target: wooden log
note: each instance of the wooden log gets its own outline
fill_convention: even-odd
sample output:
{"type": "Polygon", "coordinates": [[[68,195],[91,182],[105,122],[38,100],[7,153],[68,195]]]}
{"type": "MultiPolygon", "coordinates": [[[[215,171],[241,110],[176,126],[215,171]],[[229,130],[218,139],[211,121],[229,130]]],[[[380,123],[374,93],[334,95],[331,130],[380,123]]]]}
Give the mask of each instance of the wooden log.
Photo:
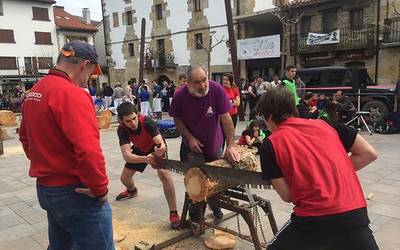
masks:
{"type": "Polygon", "coordinates": [[[105,110],[98,111],[98,115],[97,113],[98,116],[103,116],[108,117],[111,121],[112,115],[112,114],[110,110],[107,109],[105,110]]]}
{"type": "Polygon", "coordinates": [[[16,117],[15,113],[9,110],[0,110],[0,125],[7,126],[11,126],[16,124],[16,117]]]}
{"type": "MultiPolygon", "coordinates": [[[[237,185],[220,181],[210,180],[202,170],[194,165],[186,174],[184,178],[184,182],[187,192],[189,196],[192,201],[200,202],[205,200],[209,197],[233,187],[237,185]]],[[[240,162],[235,164],[235,167],[251,171],[256,171],[257,167],[255,155],[258,149],[248,148],[245,146],[238,146],[237,149],[241,156],[240,162]]],[[[233,166],[226,160],[224,159],[220,159],[206,164],[213,165],[217,167],[221,167],[228,168],[233,166]]]]}
{"type": "Polygon", "coordinates": [[[110,126],[111,120],[112,119],[107,116],[98,116],[96,117],[98,122],[99,128],[100,129],[108,129],[110,126]]]}

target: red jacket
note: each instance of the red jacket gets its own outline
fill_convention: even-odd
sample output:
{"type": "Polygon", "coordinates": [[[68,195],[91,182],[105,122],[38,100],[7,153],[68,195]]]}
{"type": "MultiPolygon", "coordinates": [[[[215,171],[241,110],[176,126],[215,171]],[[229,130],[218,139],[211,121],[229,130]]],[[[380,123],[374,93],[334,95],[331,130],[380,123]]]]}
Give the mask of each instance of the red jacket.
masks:
{"type": "Polygon", "coordinates": [[[269,138],[271,141],[275,152],[276,162],[289,186],[292,203],[295,205],[294,212],[297,216],[307,217],[308,216],[319,216],[332,215],[366,207],[367,206],[361,186],[352,162],[345,149],[336,131],[329,125],[323,121],[297,118],[290,118],[279,125],[269,138]],[[314,145],[321,145],[321,149],[316,149],[314,145]]]}
{"type": "Polygon", "coordinates": [[[237,106],[233,106],[233,100],[237,99],[236,98],[236,97],[240,97],[239,90],[237,87],[225,87],[224,85],[224,90],[228,98],[231,102],[232,105],[230,111],[229,109],[229,114],[232,115],[236,115],[238,112],[238,108],[237,106]]]}
{"type": "Polygon", "coordinates": [[[66,73],[54,69],[49,71],[49,75],[44,78],[35,85],[25,99],[22,108],[22,119],[20,129],[20,140],[27,156],[31,161],[29,173],[30,177],[36,177],[39,184],[45,186],[63,186],[73,184],[81,184],[90,189],[97,196],[101,196],[107,193],[108,180],[105,168],[105,163],[100,144],[98,126],[91,96],[72,81],[66,73]]]}

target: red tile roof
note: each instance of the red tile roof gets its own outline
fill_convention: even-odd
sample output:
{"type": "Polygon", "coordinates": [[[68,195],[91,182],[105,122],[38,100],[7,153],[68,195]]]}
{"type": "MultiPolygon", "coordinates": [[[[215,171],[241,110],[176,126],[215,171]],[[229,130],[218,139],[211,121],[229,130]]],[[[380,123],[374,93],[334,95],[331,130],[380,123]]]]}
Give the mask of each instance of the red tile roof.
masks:
{"type": "Polygon", "coordinates": [[[33,1],[39,2],[53,4],[57,3],[56,2],[55,0],[35,0],[33,1]]]}
{"type": "Polygon", "coordinates": [[[91,22],[91,24],[86,24],[82,19],[82,17],[72,15],[64,10],[64,7],[60,6],[54,6],[54,15],[55,23],[58,29],[65,30],[81,31],[86,32],[95,32],[98,30],[95,23],[91,22]]]}

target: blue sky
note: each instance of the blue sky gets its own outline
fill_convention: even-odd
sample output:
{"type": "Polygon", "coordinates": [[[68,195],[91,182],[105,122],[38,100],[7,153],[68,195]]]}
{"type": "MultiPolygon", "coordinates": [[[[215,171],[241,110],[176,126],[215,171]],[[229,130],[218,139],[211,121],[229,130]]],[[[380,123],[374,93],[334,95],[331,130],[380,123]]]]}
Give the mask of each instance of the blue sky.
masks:
{"type": "Polygon", "coordinates": [[[92,20],[101,21],[102,17],[101,10],[101,1],[99,0],[56,0],[56,5],[59,5],[64,6],[66,11],[74,15],[82,16],[82,8],[89,8],[91,13],[91,18],[92,20]]]}

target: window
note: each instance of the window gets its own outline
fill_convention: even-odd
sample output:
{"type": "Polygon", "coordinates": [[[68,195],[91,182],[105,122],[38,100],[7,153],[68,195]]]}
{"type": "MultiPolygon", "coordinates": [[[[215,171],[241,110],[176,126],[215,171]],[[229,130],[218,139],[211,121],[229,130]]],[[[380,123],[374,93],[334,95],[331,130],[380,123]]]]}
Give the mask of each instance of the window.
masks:
{"type": "Polygon", "coordinates": [[[363,9],[359,9],[359,10],[350,11],[350,28],[353,30],[358,30],[362,29],[364,25],[363,16],[363,9]]]}
{"type": "Polygon", "coordinates": [[[119,27],[119,23],[118,14],[119,13],[115,12],[113,14],[113,27],[119,27]]]}
{"type": "Polygon", "coordinates": [[[194,0],[194,5],[196,13],[197,11],[201,11],[201,0],[194,0]]]}
{"type": "Polygon", "coordinates": [[[165,66],[166,61],[165,52],[165,43],[164,39],[159,39],[157,40],[158,56],[159,54],[158,60],[159,66],[165,66]]]}
{"type": "Polygon", "coordinates": [[[198,49],[203,49],[203,38],[202,33],[197,33],[199,34],[195,34],[195,48],[198,49]]]}
{"type": "Polygon", "coordinates": [[[33,74],[32,58],[30,57],[24,57],[24,60],[25,72],[23,73],[28,74],[33,74]]]}
{"type": "Polygon", "coordinates": [[[3,6],[3,0],[0,0],[0,16],[4,15],[3,6]]]}
{"type": "Polygon", "coordinates": [[[135,56],[134,45],[134,43],[128,43],[128,48],[129,56],[131,57],[135,56]]]}
{"type": "Polygon", "coordinates": [[[15,43],[14,35],[13,30],[0,29],[0,43],[15,43]]]}
{"type": "Polygon", "coordinates": [[[163,18],[162,11],[162,4],[158,4],[154,7],[156,7],[156,11],[157,19],[159,20],[163,18]]]}
{"type": "Polygon", "coordinates": [[[301,35],[305,36],[309,35],[308,34],[311,30],[311,18],[313,17],[309,16],[305,16],[301,18],[300,29],[301,35]]]}
{"type": "Polygon", "coordinates": [[[49,69],[53,67],[53,58],[51,57],[38,57],[38,61],[39,69],[49,69]]]}
{"type": "Polygon", "coordinates": [[[127,11],[126,14],[126,24],[128,25],[132,25],[133,23],[132,15],[132,11],[127,11]]]}
{"type": "Polygon", "coordinates": [[[74,40],[78,40],[88,42],[88,41],[87,37],[82,37],[70,36],[66,36],[66,43],[68,43],[74,40]]]}
{"type": "Polygon", "coordinates": [[[327,10],[322,13],[323,17],[322,21],[322,25],[323,29],[322,32],[327,33],[331,32],[337,29],[337,9],[329,9],[331,10],[327,10]]]}
{"type": "Polygon", "coordinates": [[[36,44],[51,45],[53,44],[51,38],[51,33],[49,32],[34,32],[35,36],[35,42],[36,44]]]}
{"type": "Polygon", "coordinates": [[[17,69],[16,57],[0,57],[0,70],[8,70],[17,69]]]}
{"type": "Polygon", "coordinates": [[[32,7],[33,15],[33,20],[50,21],[49,17],[49,13],[47,8],[32,7]]]}

